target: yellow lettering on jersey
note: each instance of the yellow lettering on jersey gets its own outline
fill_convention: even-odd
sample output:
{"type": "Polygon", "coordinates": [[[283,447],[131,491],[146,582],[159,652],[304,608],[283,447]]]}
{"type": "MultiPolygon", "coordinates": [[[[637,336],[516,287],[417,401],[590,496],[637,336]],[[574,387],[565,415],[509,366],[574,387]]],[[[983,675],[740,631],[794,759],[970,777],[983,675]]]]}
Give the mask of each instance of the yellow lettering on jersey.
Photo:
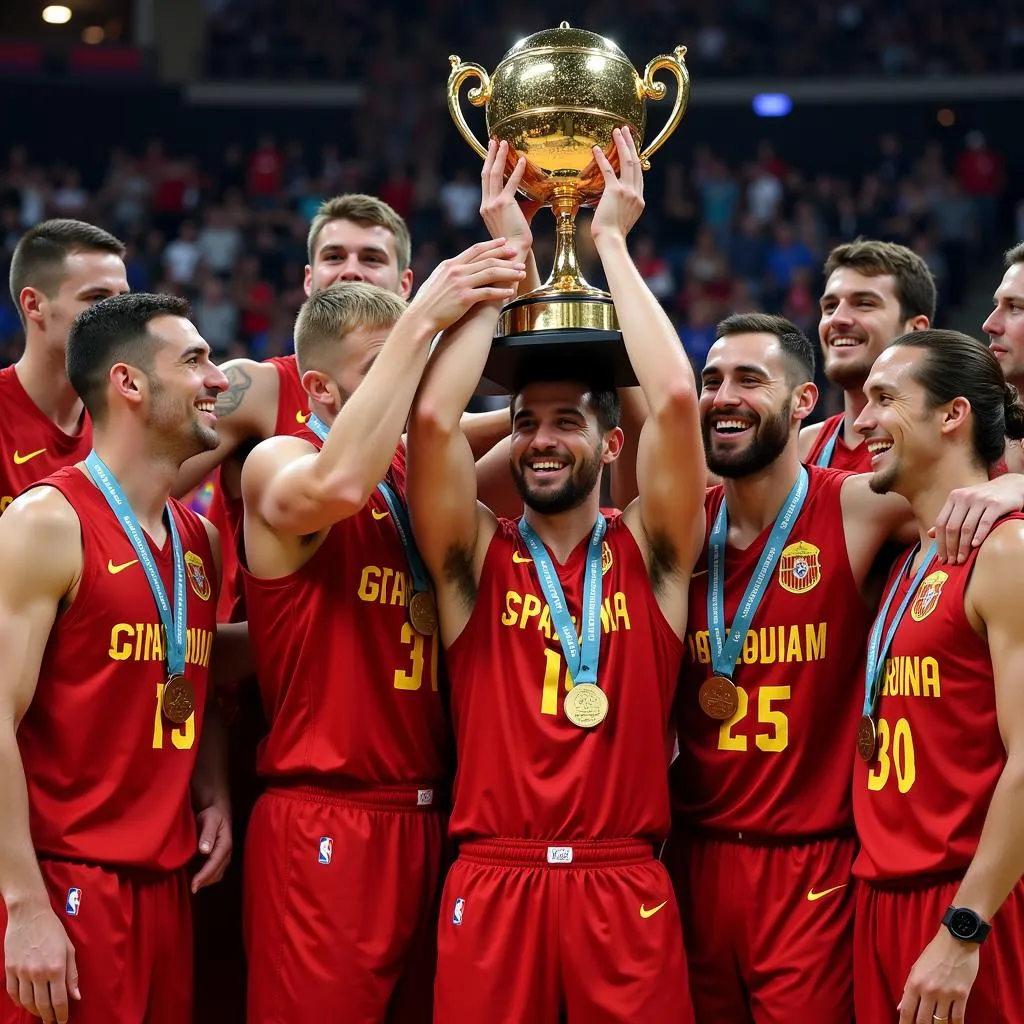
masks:
{"type": "Polygon", "coordinates": [[[1,515],[12,502],[13,502],[14,498],[13,496],[4,496],[0,498],[0,513],[1,515]]]}
{"type": "MultiPolygon", "coordinates": [[[[747,630],[738,661],[743,664],[771,665],[824,660],[827,655],[827,622],[785,626],[780,625],[747,630]]],[[[691,660],[699,664],[711,664],[709,631],[703,630],[686,634],[691,660]]]]}
{"type": "MultiPolygon", "coordinates": [[[[121,623],[112,625],[109,638],[108,657],[114,661],[161,662],[166,660],[165,632],[162,624],[146,623],[121,623]]],[[[209,666],[215,634],[209,630],[191,626],[186,633],[186,663],[205,668],[209,666]]]]}
{"type": "Polygon", "coordinates": [[[886,660],[882,691],[882,695],[909,697],[941,697],[941,680],[937,659],[931,656],[897,656],[886,660]]]}
{"type": "MultiPolygon", "coordinates": [[[[525,630],[531,623],[550,640],[555,634],[549,608],[546,602],[534,594],[522,594],[509,590],[505,596],[504,608],[500,617],[501,624],[525,630]]],[[[625,593],[618,591],[604,598],[600,611],[602,632],[606,634],[622,629],[628,631],[631,627],[627,599],[625,593]]],[[[578,627],[577,618],[573,615],[572,622],[578,627]]]]}
{"type": "Polygon", "coordinates": [[[357,597],[364,602],[403,606],[407,605],[412,589],[410,580],[407,574],[389,567],[369,565],[363,567],[357,592],[357,597]]]}

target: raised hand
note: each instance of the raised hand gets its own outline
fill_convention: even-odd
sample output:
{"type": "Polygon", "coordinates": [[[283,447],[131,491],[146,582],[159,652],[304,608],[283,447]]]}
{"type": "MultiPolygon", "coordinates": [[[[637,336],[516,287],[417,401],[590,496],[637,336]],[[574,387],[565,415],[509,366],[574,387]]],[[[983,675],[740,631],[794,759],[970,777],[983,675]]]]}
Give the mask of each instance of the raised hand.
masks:
{"type": "Polygon", "coordinates": [[[517,249],[520,260],[525,260],[532,246],[531,221],[542,204],[516,196],[527,169],[527,160],[521,156],[505,183],[504,174],[509,157],[508,142],[491,139],[488,148],[488,153],[481,172],[481,217],[493,238],[504,238],[517,249]]]}
{"type": "Polygon", "coordinates": [[[599,146],[593,148],[594,158],[604,177],[605,186],[591,223],[591,230],[595,243],[599,238],[616,236],[625,238],[644,210],[642,166],[629,128],[616,128],[612,133],[619,161],[620,173],[617,177],[615,170],[599,146]]]}

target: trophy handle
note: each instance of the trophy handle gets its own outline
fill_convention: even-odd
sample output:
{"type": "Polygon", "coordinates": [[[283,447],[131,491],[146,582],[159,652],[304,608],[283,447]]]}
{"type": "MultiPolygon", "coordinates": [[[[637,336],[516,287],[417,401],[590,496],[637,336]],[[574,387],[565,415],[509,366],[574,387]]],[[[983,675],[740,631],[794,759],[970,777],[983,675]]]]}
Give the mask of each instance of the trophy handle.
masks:
{"type": "Polygon", "coordinates": [[[668,69],[675,75],[678,83],[678,90],[673,109],[668,120],[659,133],[639,155],[643,170],[649,170],[650,166],[649,158],[660,148],[677,127],[688,106],[690,90],[690,80],[684,59],[687,48],[683,46],[677,46],[671,55],[660,55],[654,58],[647,64],[642,81],[638,83],[638,90],[643,98],[657,101],[663,99],[666,93],[666,87],[664,83],[654,81],[653,77],[659,70],[668,69]]]}
{"type": "Polygon", "coordinates": [[[487,158],[487,148],[480,143],[467,124],[460,104],[459,93],[462,84],[466,79],[474,76],[480,80],[480,86],[468,90],[468,99],[474,106],[484,106],[490,98],[491,84],[487,71],[479,64],[464,62],[455,54],[449,57],[452,68],[447,85],[447,97],[450,113],[460,133],[472,149],[483,159],[487,158]]]}

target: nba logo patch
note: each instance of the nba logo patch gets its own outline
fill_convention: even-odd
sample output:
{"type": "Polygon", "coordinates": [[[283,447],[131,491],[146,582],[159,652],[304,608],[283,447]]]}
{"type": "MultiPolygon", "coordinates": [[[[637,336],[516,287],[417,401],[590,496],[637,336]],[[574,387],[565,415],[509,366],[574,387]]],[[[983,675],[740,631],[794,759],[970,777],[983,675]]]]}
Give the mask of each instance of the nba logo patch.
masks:
{"type": "Polygon", "coordinates": [[[465,899],[460,897],[455,900],[452,921],[453,925],[460,926],[462,923],[465,905],[465,899]]]}
{"type": "Polygon", "coordinates": [[[80,888],[76,887],[71,887],[68,891],[66,899],[65,911],[68,916],[78,916],[79,912],[82,892],[80,888]]]}
{"type": "Polygon", "coordinates": [[[328,865],[332,862],[333,848],[333,838],[325,836],[320,838],[319,842],[318,861],[320,865],[328,865]]]}

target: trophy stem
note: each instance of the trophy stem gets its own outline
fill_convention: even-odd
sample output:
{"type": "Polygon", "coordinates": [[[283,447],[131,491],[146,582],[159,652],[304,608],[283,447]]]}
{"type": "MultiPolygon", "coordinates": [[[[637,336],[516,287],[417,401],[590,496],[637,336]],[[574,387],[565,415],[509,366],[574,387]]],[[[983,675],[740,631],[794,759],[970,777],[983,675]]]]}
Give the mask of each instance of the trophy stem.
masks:
{"type": "Polygon", "coordinates": [[[585,280],[580,271],[575,242],[575,221],[580,206],[578,195],[574,189],[561,192],[557,189],[551,201],[552,210],[556,220],[556,248],[553,267],[550,276],[542,287],[542,291],[560,293],[589,293],[595,291],[585,280]]]}

